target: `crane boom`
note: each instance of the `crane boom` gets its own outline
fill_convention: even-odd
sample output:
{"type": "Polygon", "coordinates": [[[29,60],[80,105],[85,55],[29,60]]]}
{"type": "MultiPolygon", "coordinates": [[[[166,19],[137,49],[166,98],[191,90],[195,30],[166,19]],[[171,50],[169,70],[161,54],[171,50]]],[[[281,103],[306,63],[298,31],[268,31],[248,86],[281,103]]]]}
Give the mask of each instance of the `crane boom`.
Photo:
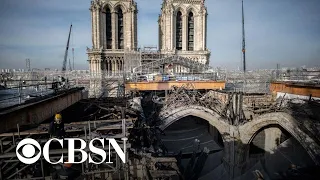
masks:
{"type": "Polygon", "coordinates": [[[242,46],[243,60],[243,72],[246,72],[246,58],[245,54],[246,56],[245,52],[246,54],[245,41],[245,34],[244,19],[244,11],[243,4],[243,0],[242,1],[242,40],[243,38],[242,42],[242,46]]]}
{"type": "Polygon", "coordinates": [[[68,37],[67,46],[66,47],[64,59],[62,68],[62,72],[65,72],[66,71],[67,61],[68,53],[70,38],[72,28],[72,24],[71,24],[68,37]]]}

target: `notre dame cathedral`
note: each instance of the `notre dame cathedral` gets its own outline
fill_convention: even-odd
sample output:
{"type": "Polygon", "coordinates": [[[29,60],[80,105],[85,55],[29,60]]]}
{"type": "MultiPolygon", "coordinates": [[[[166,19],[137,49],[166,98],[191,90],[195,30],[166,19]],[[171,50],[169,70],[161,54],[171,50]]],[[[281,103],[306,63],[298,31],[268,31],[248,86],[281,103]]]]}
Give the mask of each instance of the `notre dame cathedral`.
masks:
{"type": "MultiPolygon", "coordinates": [[[[137,3],[133,0],[95,0],[91,2],[90,12],[91,10],[92,38],[92,48],[87,48],[88,60],[91,73],[96,74],[105,73],[112,76],[116,76],[119,73],[130,69],[127,64],[125,56],[125,52],[138,53],[137,28],[137,12],[138,14],[137,3]]],[[[163,0],[161,11],[158,21],[159,27],[159,40],[158,51],[165,56],[176,55],[205,64],[209,64],[210,52],[207,48],[207,10],[203,0],[163,0]]],[[[175,72],[185,72],[189,69],[175,64],[175,72]]],[[[90,83],[90,88],[98,84],[90,83]]]]}

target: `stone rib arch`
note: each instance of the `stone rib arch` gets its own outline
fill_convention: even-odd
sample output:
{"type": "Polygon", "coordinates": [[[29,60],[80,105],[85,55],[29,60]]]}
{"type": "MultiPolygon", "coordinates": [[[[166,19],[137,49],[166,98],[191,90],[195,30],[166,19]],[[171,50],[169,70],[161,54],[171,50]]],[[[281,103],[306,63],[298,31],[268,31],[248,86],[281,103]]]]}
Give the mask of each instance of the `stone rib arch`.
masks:
{"type": "Polygon", "coordinates": [[[159,127],[163,130],[165,129],[175,122],[178,121],[183,118],[189,116],[195,116],[203,119],[209,122],[209,124],[213,126],[218,130],[222,137],[223,141],[226,140],[224,136],[229,134],[229,127],[230,127],[228,123],[226,123],[226,120],[219,115],[213,111],[207,108],[201,106],[191,105],[189,106],[185,106],[176,108],[161,112],[160,113],[159,117],[162,123],[159,127]]]}
{"type": "Polygon", "coordinates": [[[190,15],[189,14],[191,11],[195,17],[196,16],[199,14],[197,8],[195,6],[191,5],[189,5],[186,9],[185,13],[186,11],[186,15],[190,15]]]}
{"type": "Polygon", "coordinates": [[[120,8],[122,11],[124,13],[128,11],[126,5],[122,2],[118,2],[114,4],[113,9],[114,12],[118,12],[118,8],[120,8]]]}
{"type": "Polygon", "coordinates": [[[102,12],[106,12],[106,10],[108,7],[111,13],[112,13],[114,9],[114,8],[111,3],[104,3],[102,6],[102,12]]]}
{"type": "Polygon", "coordinates": [[[298,122],[295,118],[288,114],[283,112],[276,112],[274,113],[270,113],[263,115],[262,115],[243,125],[239,127],[240,132],[240,137],[243,144],[250,144],[259,130],[269,125],[278,125],[285,129],[288,132],[298,141],[307,152],[316,164],[320,164],[320,146],[307,134],[298,126],[297,122],[298,122]]]}
{"type": "Polygon", "coordinates": [[[177,16],[177,13],[180,11],[183,17],[184,16],[186,15],[186,11],[184,6],[181,4],[176,6],[175,6],[174,10],[173,14],[174,12],[174,16],[177,16]]]}

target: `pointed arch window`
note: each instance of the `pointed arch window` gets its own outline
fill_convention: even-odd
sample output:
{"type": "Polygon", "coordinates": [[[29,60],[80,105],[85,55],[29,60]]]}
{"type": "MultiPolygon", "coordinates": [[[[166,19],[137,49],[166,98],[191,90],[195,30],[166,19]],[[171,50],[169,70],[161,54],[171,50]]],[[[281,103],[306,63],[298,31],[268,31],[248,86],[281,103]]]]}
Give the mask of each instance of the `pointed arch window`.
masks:
{"type": "Polygon", "coordinates": [[[112,25],[111,12],[109,8],[107,6],[106,13],[106,35],[107,45],[107,49],[112,49],[112,25]]]}
{"type": "Polygon", "coordinates": [[[179,10],[176,17],[176,49],[178,50],[182,50],[182,14],[179,10]]]}
{"type": "Polygon", "coordinates": [[[123,21],[123,13],[121,9],[122,8],[119,8],[117,13],[118,17],[118,49],[124,49],[124,36],[123,21]]]}
{"type": "Polygon", "coordinates": [[[194,17],[192,12],[191,11],[188,15],[188,51],[193,51],[194,49],[194,17]]]}

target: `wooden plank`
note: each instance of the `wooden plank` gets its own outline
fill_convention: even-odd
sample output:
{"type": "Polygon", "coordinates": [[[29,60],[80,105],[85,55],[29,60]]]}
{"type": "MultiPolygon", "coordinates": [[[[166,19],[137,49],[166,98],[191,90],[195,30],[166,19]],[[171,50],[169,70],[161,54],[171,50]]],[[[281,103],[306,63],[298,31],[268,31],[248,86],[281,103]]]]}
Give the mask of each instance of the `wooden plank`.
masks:
{"type": "MultiPolygon", "coordinates": [[[[113,130],[114,128],[114,130],[118,129],[122,129],[122,125],[109,125],[111,126],[106,126],[95,129],[98,131],[105,130],[113,130]]],[[[126,129],[132,129],[133,128],[132,124],[131,126],[126,126],[126,129]]]]}
{"type": "MultiPolygon", "coordinates": [[[[48,131],[41,131],[37,129],[38,130],[31,130],[23,131],[19,133],[18,132],[10,133],[4,133],[0,134],[0,137],[9,137],[14,135],[15,136],[22,135],[20,136],[29,135],[33,135],[48,134],[48,131]]],[[[69,133],[72,132],[80,132],[84,130],[82,129],[78,129],[74,130],[64,130],[69,133]]]]}
{"type": "MultiPolygon", "coordinates": [[[[105,123],[118,122],[122,122],[122,119],[107,119],[109,120],[104,120],[88,121],[73,122],[66,124],[65,125],[65,126],[80,125],[86,125],[90,122],[92,124],[97,123],[95,124],[105,123]]],[[[137,118],[129,118],[125,120],[127,121],[125,122],[132,122],[133,120],[137,120],[137,118]]],[[[49,123],[45,123],[47,124],[41,124],[38,126],[49,126],[49,123]]]]}
{"type": "Polygon", "coordinates": [[[291,94],[306,96],[310,96],[320,98],[320,87],[318,86],[309,85],[305,84],[299,84],[297,83],[295,84],[283,82],[275,82],[270,84],[270,91],[273,92],[279,92],[291,94]]]}
{"type": "MultiPolygon", "coordinates": [[[[48,134],[48,131],[41,131],[37,129],[32,129],[34,130],[30,130],[19,132],[21,133],[16,132],[12,133],[4,133],[0,134],[0,137],[9,137],[14,135],[15,136],[35,135],[46,134],[48,134]]],[[[118,129],[122,129],[122,125],[121,124],[119,125],[110,125],[104,126],[97,128],[92,127],[91,130],[91,131],[95,130],[99,131],[106,130],[118,129]]],[[[74,129],[70,130],[66,129],[65,132],[68,133],[77,132],[81,132],[85,130],[83,129],[74,129]]],[[[130,129],[133,128],[133,125],[130,125],[126,126],[126,129],[130,129]]]]}
{"type": "Polygon", "coordinates": [[[176,163],[177,162],[176,158],[170,157],[151,157],[151,160],[154,162],[169,163],[176,163]]]}
{"type": "MultiPolygon", "coordinates": [[[[44,127],[49,128],[49,124],[41,124],[39,127],[32,129],[24,131],[18,132],[8,133],[4,133],[0,134],[0,137],[5,137],[16,136],[23,135],[21,136],[28,135],[33,135],[48,134],[48,131],[38,130],[44,127]]],[[[68,124],[65,124],[65,128],[67,133],[74,132],[79,132],[84,131],[82,126],[80,125],[88,125],[88,121],[84,121],[86,122],[76,122],[68,124]],[[80,128],[78,129],[66,129],[69,128],[71,127],[80,128]]],[[[92,124],[93,121],[90,121],[92,126],[91,125],[91,130],[103,130],[118,129],[122,129],[122,125],[120,124],[105,125],[97,128],[94,128],[92,124]]],[[[108,123],[113,122],[122,122],[122,120],[99,120],[101,121],[96,121],[96,124],[108,123]]],[[[126,119],[127,124],[128,124],[126,128],[133,128],[132,121],[133,120],[137,119],[135,118],[129,118],[131,119],[126,119]]]]}
{"type": "Polygon", "coordinates": [[[152,178],[158,178],[165,177],[169,177],[173,176],[178,175],[177,171],[163,170],[151,170],[149,171],[152,178]]]}

